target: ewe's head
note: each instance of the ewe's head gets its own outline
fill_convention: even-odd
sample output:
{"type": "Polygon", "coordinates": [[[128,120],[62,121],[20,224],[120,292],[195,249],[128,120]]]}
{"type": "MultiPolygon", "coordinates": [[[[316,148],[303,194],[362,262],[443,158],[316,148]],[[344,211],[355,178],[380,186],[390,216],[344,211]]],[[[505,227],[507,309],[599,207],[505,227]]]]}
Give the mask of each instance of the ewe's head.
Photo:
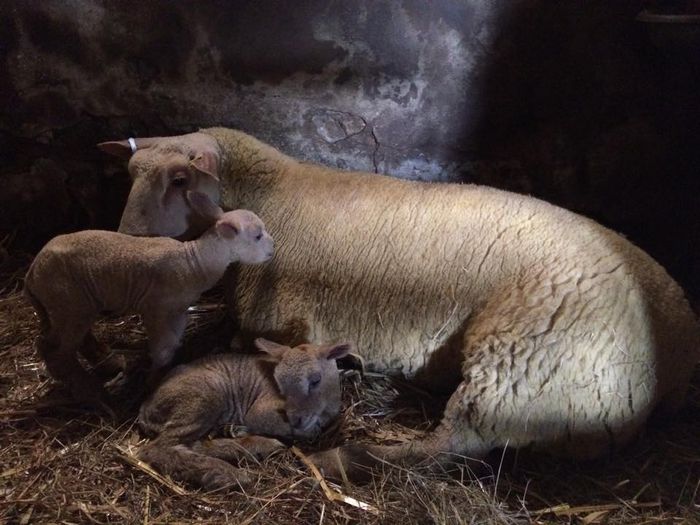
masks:
{"type": "Polygon", "coordinates": [[[288,421],[296,434],[303,437],[313,437],[340,412],[341,402],[340,377],[335,360],[345,356],[350,352],[350,345],[346,343],[320,346],[305,344],[292,348],[263,339],[256,339],[255,343],[258,348],[273,357],[277,362],[274,372],[274,377],[280,392],[285,401],[285,410],[288,421]]]}
{"type": "Polygon", "coordinates": [[[274,243],[272,238],[266,230],[263,221],[253,212],[241,209],[225,212],[204,194],[199,192],[187,191],[186,198],[193,211],[207,224],[211,225],[212,233],[224,241],[229,251],[229,258],[231,262],[237,261],[246,264],[255,264],[264,262],[270,259],[274,253],[274,243]]]}
{"type": "Polygon", "coordinates": [[[156,235],[187,239],[198,237],[208,226],[193,213],[186,198],[186,191],[196,191],[204,193],[215,203],[220,199],[219,188],[218,165],[220,155],[218,145],[214,138],[204,133],[193,133],[174,137],[153,137],[100,143],[98,147],[106,152],[129,160],[129,170],[133,183],[120,223],[119,231],[126,234],[151,236],[156,235]]]}

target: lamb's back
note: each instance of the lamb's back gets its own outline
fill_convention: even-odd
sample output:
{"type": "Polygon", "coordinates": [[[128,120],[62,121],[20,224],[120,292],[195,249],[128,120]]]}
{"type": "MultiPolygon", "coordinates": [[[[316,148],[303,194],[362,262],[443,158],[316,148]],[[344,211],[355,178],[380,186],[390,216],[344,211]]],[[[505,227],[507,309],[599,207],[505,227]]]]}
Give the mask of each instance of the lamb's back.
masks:
{"type": "Polygon", "coordinates": [[[215,354],[200,358],[190,363],[180,365],[172,370],[149,398],[141,406],[139,416],[139,425],[147,435],[157,435],[166,427],[185,427],[196,421],[201,425],[213,428],[218,425],[228,424],[243,425],[246,412],[260,396],[275,394],[274,384],[263,360],[259,356],[244,354],[215,354]]]}
{"type": "Polygon", "coordinates": [[[45,302],[65,304],[67,294],[77,301],[82,299],[90,303],[98,310],[107,310],[119,313],[132,310],[146,295],[166,285],[167,281],[182,273],[182,267],[187,264],[182,255],[182,242],[167,238],[146,238],[134,237],[115,232],[95,230],[87,230],[55,237],[45,245],[33,261],[27,276],[26,285],[45,302]]]}

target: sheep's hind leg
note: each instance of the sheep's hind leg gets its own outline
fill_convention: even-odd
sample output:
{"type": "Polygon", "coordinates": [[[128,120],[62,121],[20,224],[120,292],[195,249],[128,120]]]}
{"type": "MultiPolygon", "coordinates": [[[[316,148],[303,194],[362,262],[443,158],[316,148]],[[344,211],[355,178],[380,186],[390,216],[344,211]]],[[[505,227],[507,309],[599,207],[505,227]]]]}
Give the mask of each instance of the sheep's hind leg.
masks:
{"type": "Polygon", "coordinates": [[[252,481],[250,476],[245,470],[235,467],[223,460],[213,456],[201,454],[182,444],[161,444],[157,439],[142,448],[138,455],[144,461],[160,472],[171,476],[175,479],[181,480],[208,490],[240,489],[251,485],[252,481]]]}
{"type": "MultiPolygon", "coordinates": [[[[557,351],[564,342],[565,335],[552,330],[562,298],[547,291],[537,294],[542,300],[536,309],[527,299],[539,291],[524,287],[505,290],[494,297],[472,321],[462,341],[464,360],[462,364],[463,379],[449,400],[441,423],[435,431],[422,439],[400,445],[390,446],[351,444],[312,455],[311,459],[333,478],[368,479],[368,470],[380,468],[385,464],[413,465],[450,462],[456,455],[480,460],[494,447],[527,445],[534,436],[561,433],[566,424],[566,402],[562,403],[563,392],[547,384],[548,379],[557,384],[561,372],[532,377],[527,373],[545,366],[547,360],[557,362],[557,351]]],[[[564,360],[560,368],[567,367],[564,360]]]]}
{"type": "Polygon", "coordinates": [[[240,461],[246,459],[252,459],[259,461],[269,456],[278,450],[285,448],[285,445],[276,439],[255,435],[251,435],[237,438],[220,438],[200,441],[194,444],[192,448],[194,451],[205,455],[227,461],[240,461]]]}
{"type": "Polygon", "coordinates": [[[77,359],[77,352],[90,328],[92,321],[84,319],[79,322],[51,322],[52,328],[46,337],[40,336],[37,341],[37,349],[44,359],[48,370],[54,378],[62,382],[70,388],[73,397],[78,401],[102,408],[110,412],[105,404],[107,396],[100,381],[94,376],[86,371],[77,359]]]}
{"type": "Polygon", "coordinates": [[[173,359],[176,351],[180,345],[185,329],[187,321],[187,312],[166,313],[141,313],[149,340],[149,350],[152,363],[151,370],[147,382],[150,386],[155,386],[162,377],[173,359]]]}
{"type": "Polygon", "coordinates": [[[435,430],[424,437],[404,444],[391,445],[350,444],[313,454],[309,457],[327,476],[339,480],[347,478],[360,482],[370,480],[373,471],[389,470],[392,466],[407,467],[424,467],[428,469],[440,468],[459,460],[470,459],[479,461],[490,451],[490,446],[475,432],[462,422],[463,408],[462,393],[464,382],[449,399],[442,422],[435,430]]]}

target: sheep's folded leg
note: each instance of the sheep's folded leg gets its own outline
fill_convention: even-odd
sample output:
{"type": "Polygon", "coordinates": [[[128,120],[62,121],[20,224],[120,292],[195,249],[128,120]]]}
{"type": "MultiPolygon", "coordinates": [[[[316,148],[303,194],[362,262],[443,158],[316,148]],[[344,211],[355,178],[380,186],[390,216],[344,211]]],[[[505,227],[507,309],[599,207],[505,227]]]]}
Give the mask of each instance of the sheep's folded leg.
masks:
{"type": "Polygon", "coordinates": [[[292,437],[293,431],[285,415],[284,408],[284,404],[281,400],[271,396],[265,396],[256,400],[245,415],[244,422],[245,426],[252,432],[256,434],[271,435],[282,437],[292,437]]]}
{"type": "Polygon", "coordinates": [[[240,489],[250,485],[252,481],[246,470],[235,467],[220,459],[195,452],[184,445],[161,445],[157,441],[147,444],[139,453],[139,458],[149,464],[158,471],[171,476],[176,479],[191,483],[207,490],[240,489]]]}
{"type": "Polygon", "coordinates": [[[338,480],[349,479],[358,482],[365,482],[371,479],[373,473],[380,473],[396,466],[401,467],[412,467],[419,466],[430,468],[449,462],[452,457],[450,450],[444,445],[444,441],[439,436],[433,435],[423,439],[404,444],[394,445],[349,444],[336,448],[318,452],[310,455],[310,459],[327,477],[338,480]]]}
{"type": "Polygon", "coordinates": [[[442,421],[435,430],[423,437],[406,443],[395,445],[350,444],[312,454],[309,458],[329,477],[340,480],[348,479],[360,482],[370,480],[373,471],[387,470],[394,466],[402,467],[443,468],[457,461],[462,462],[466,459],[470,459],[470,466],[477,466],[471,462],[482,460],[492,447],[490,443],[484,441],[479,434],[470,428],[462,411],[461,394],[459,388],[448,402],[442,421]]]}
{"type": "Polygon", "coordinates": [[[285,448],[285,445],[276,439],[254,435],[235,438],[222,438],[200,441],[194,444],[192,448],[195,452],[227,461],[239,461],[246,459],[262,460],[278,450],[285,448]]]}

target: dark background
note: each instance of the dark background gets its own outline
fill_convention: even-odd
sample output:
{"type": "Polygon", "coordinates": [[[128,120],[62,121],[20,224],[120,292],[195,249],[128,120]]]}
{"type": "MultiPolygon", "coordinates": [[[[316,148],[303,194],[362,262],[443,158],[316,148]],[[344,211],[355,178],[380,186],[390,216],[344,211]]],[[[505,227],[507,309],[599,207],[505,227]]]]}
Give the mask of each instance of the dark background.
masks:
{"type": "Polygon", "coordinates": [[[0,0],[0,231],[6,248],[35,250],[56,233],[82,228],[116,228],[129,186],[124,163],[107,158],[93,146],[101,140],[189,132],[205,126],[223,125],[242,129],[296,157],[339,167],[381,172],[412,179],[476,182],[534,195],[587,215],[622,233],[660,260],[696,299],[700,296],[700,38],[695,26],[635,22],[642,1],[449,1],[445,0],[169,1],[105,1],[67,0],[56,2],[0,0]]]}

